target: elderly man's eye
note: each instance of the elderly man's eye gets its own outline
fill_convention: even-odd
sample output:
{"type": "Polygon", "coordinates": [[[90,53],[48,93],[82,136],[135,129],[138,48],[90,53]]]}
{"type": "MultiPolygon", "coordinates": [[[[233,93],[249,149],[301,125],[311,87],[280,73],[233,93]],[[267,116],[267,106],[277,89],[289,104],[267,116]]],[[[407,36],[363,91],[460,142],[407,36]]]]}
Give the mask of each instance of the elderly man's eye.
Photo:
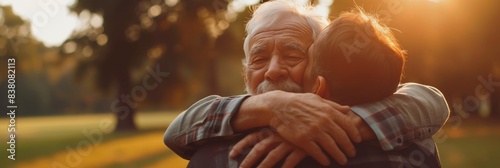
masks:
{"type": "Polygon", "coordinates": [[[256,58],[252,60],[251,64],[260,64],[264,63],[269,59],[262,57],[258,57],[260,58],[256,58]]]}
{"type": "Polygon", "coordinates": [[[293,56],[289,56],[285,58],[288,60],[297,61],[298,60],[302,60],[303,58],[304,57],[293,56]]]}
{"type": "Polygon", "coordinates": [[[303,56],[301,56],[297,54],[293,54],[285,56],[285,59],[288,64],[292,64],[291,65],[300,63],[301,61],[305,59],[305,57],[303,56]]]}
{"type": "Polygon", "coordinates": [[[249,67],[253,69],[259,69],[265,66],[266,64],[269,60],[268,58],[264,57],[257,57],[255,58],[250,60],[249,67]]]}

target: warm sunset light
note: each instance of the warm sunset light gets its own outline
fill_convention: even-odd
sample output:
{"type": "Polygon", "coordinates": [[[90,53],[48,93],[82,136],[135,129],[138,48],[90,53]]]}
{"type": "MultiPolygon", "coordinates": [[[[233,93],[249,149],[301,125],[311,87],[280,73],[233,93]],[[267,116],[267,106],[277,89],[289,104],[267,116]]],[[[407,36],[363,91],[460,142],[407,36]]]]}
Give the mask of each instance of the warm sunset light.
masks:
{"type": "Polygon", "coordinates": [[[500,167],[500,65],[500,0],[0,0],[0,129],[0,151],[0,167],[11,168],[70,168],[186,168],[286,167],[309,168],[331,163],[329,167],[388,167],[450,167],[455,168],[500,167]]]}
{"type": "Polygon", "coordinates": [[[42,42],[47,46],[60,46],[73,32],[78,24],[79,20],[75,13],[71,12],[68,8],[74,4],[76,0],[68,0],[50,1],[38,0],[34,1],[30,0],[16,0],[14,1],[2,1],[0,4],[4,6],[8,5],[12,6],[14,13],[23,19],[31,23],[31,32],[34,37],[42,42]]]}
{"type": "Polygon", "coordinates": [[[439,3],[443,2],[443,0],[427,0],[434,3],[439,3]]]}

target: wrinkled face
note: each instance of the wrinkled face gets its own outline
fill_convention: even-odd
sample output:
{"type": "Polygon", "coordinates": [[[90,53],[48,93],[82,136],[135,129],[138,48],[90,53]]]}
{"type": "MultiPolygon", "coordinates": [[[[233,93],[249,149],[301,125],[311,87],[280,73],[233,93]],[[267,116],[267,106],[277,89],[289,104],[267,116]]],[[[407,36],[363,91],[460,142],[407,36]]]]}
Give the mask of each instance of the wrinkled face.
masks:
{"type": "Polygon", "coordinates": [[[270,27],[263,29],[255,34],[250,40],[249,45],[250,52],[248,62],[248,66],[246,69],[246,83],[247,91],[251,94],[258,94],[274,90],[282,90],[292,92],[303,92],[302,86],[304,71],[308,62],[307,54],[308,48],[312,42],[312,32],[310,28],[301,18],[292,16],[293,17],[283,17],[279,19],[270,27]]]}

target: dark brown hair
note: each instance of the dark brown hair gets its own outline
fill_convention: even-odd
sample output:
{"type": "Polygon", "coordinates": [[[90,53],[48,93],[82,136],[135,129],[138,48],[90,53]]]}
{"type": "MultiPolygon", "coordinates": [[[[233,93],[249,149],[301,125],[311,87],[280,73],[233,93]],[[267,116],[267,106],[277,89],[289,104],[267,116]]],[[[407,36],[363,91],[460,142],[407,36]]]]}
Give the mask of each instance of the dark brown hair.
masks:
{"type": "Polygon", "coordinates": [[[349,12],[343,13],[322,31],[315,42],[312,52],[314,58],[312,76],[323,76],[326,80],[332,101],[345,105],[350,105],[366,103],[384,98],[392,94],[396,91],[401,79],[403,68],[405,64],[405,52],[400,46],[389,28],[382,24],[373,16],[368,15],[359,9],[349,12]]]}

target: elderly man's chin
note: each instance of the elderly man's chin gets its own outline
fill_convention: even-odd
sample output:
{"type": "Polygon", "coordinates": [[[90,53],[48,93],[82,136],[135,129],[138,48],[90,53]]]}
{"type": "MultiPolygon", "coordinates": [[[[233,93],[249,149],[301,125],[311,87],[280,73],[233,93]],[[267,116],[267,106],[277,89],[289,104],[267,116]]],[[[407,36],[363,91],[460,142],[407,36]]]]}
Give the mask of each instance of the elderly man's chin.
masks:
{"type": "Polygon", "coordinates": [[[280,90],[288,92],[300,93],[304,91],[303,90],[302,86],[299,85],[294,82],[290,79],[285,80],[276,82],[265,80],[259,84],[255,91],[253,90],[248,87],[248,85],[246,85],[246,89],[247,93],[254,95],[260,94],[271,91],[276,90],[280,90]]]}

